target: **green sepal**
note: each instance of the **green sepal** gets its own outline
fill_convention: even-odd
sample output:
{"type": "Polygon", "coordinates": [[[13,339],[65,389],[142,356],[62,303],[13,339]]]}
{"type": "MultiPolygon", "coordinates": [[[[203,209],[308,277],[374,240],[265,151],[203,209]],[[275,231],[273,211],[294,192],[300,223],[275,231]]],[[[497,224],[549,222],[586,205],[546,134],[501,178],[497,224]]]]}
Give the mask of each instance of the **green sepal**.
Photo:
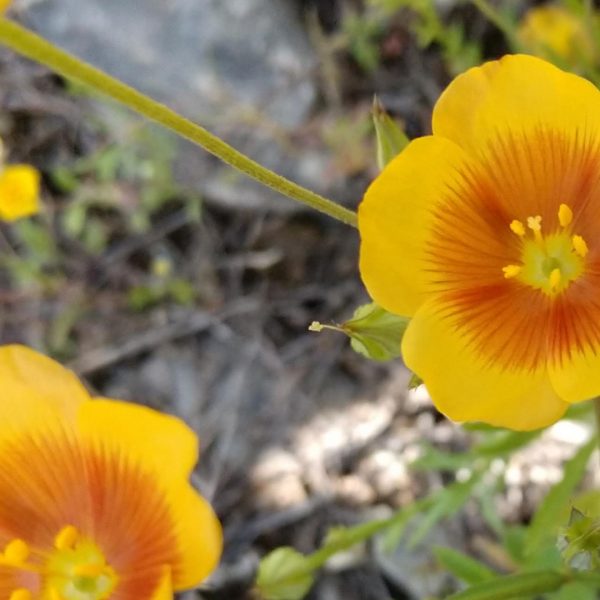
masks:
{"type": "Polygon", "coordinates": [[[373,100],[372,116],[376,134],[377,156],[378,165],[381,170],[408,145],[409,140],[404,131],[394,119],[390,117],[377,97],[373,100]]]}
{"type": "Polygon", "coordinates": [[[311,324],[309,330],[319,332],[323,329],[333,329],[344,333],[350,337],[352,348],[358,353],[370,359],[378,361],[386,361],[400,356],[401,341],[409,321],[408,317],[402,317],[388,312],[373,302],[358,307],[355,311],[352,318],[340,325],[324,325],[316,321],[311,324]]]}

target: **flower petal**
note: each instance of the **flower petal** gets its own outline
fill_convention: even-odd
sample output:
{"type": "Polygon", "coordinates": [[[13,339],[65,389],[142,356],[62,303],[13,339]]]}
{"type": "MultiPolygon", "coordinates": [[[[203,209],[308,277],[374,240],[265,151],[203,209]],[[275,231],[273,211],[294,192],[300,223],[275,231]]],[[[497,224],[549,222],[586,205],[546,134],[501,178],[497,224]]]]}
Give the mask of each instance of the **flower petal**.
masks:
{"type": "Polygon", "coordinates": [[[179,561],[173,567],[173,586],[175,590],[182,590],[194,587],[204,580],[214,569],[217,565],[222,552],[223,538],[221,526],[209,503],[196,492],[191,486],[186,484],[178,489],[172,489],[170,500],[180,554],[179,561]]]}
{"type": "Polygon", "coordinates": [[[572,353],[570,357],[559,362],[550,363],[548,370],[551,382],[558,395],[567,402],[572,403],[588,400],[598,395],[600,388],[600,355],[597,347],[586,346],[586,348],[572,353]]]}
{"type": "MultiPolygon", "coordinates": [[[[39,209],[39,193],[40,177],[38,171],[29,165],[12,165],[5,168],[0,174],[0,219],[11,221],[36,214],[39,209]]],[[[0,13],[2,8],[0,5],[0,13]]]]}
{"type": "Polygon", "coordinates": [[[451,187],[461,175],[460,167],[464,164],[465,158],[463,151],[455,144],[445,139],[429,136],[415,140],[385,168],[368,189],[358,211],[359,227],[361,237],[360,268],[362,278],[372,298],[381,306],[391,312],[405,316],[411,316],[423,302],[429,285],[428,273],[425,263],[425,257],[430,239],[434,209],[437,203],[447,199],[451,187]]]}
{"type": "Polygon", "coordinates": [[[173,600],[173,590],[171,580],[171,574],[169,568],[165,568],[165,572],[162,578],[158,587],[153,594],[150,600],[173,600]]]}
{"type": "Polygon", "coordinates": [[[575,135],[588,134],[600,135],[600,93],[593,84],[582,78],[565,72],[545,61],[531,56],[521,55],[510,55],[468,70],[453,80],[440,97],[433,111],[433,134],[447,137],[472,153],[481,153],[489,142],[494,140],[500,132],[523,132],[551,124],[553,129],[575,135]]]}
{"type": "Polygon", "coordinates": [[[198,439],[195,433],[180,419],[160,413],[144,406],[102,398],[97,398],[81,407],[78,417],[79,431],[83,436],[101,440],[106,444],[111,441],[130,455],[135,457],[147,468],[157,472],[167,488],[172,481],[187,480],[198,459],[198,439]]]}
{"type": "Polygon", "coordinates": [[[480,421],[517,430],[532,430],[546,426],[558,420],[569,406],[553,391],[545,368],[531,370],[503,369],[496,364],[486,361],[467,342],[450,317],[443,314],[438,305],[432,302],[426,302],[410,322],[403,340],[402,352],[406,365],[423,379],[436,406],[441,412],[456,421],[480,421]]]}
{"type": "Polygon", "coordinates": [[[177,553],[173,558],[172,569],[173,584],[176,590],[192,587],[200,582],[212,571],[220,556],[222,547],[221,527],[211,507],[188,483],[188,478],[198,458],[198,440],[194,432],[179,419],[159,413],[146,407],[105,399],[96,399],[81,407],[78,424],[81,436],[99,441],[104,445],[113,446],[139,463],[142,468],[155,474],[157,485],[165,491],[175,529],[177,553]]]}
{"type": "Polygon", "coordinates": [[[10,345],[0,347],[0,379],[1,383],[0,400],[0,421],[3,425],[0,435],[0,439],[14,433],[36,425],[46,428],[50,425],[50,421],[58,419],[62,422],[69,419],[74,419],[78,407],[90,399],[89,394],[74,374],[43,355],[23,346],[10,345]]]}

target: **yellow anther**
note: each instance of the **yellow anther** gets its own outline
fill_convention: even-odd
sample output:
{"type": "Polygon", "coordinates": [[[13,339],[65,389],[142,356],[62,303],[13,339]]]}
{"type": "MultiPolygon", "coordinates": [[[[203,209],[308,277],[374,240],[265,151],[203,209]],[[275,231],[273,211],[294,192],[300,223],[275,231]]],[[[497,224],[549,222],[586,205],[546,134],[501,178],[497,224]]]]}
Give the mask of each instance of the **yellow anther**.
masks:
{"type": "Polygon", "coordinates": [[[585,241],[582,236],[578,235],[572,235],[572,242],[573,250],[582,258],[586,256],[588,252],[588,247],[585,241]]]}
{"type": "Polygon", "coordinates": [[[525,235],[525,228],[522,222],[518,220],[513,220],[510,224],[510,229],[517,235],[521,237],[525,235]]]}
{"type": "Polygon", "coordinates": [[[504,267],[502,269],[505,278],[508,279],[515,277],[521,272],[522,268],[520,265],[516,265],[512,264],[504,267]]]}
{"type": "Polygon", "coordinates": [[[551,271],[549,278],[550,287],[554,292],[559,285],[561,281],[561,272],[559,268],[556,268],[551,271]]]}
{"type": "Polygon", "coordinates": [[[106,565],[102,564],[94,563],[89,564],[85,564],[77,565],[74,570],[75,576],[81,577],[94,578],[98,577],[104,573],[106,569],[106,565]]]}
{"type": "Polygon", "coordinates": [[[573,217],[573,213],[569,206],[563,203],[559,205],[558,216],[559,222],[562,227],[567,227],[572,221],[573,217]]]}
{"type": "Polygon", "coordinates": [[[31,591],[24,588],[20,588],[13,591],[10,596],[8,600],[33,600],[33,595],[31,591]]]}
{"type": "Polygon", "coordinates": [[[539,215],[527,218],[527,226],[533,231],[535,239],[539,242],[542,238],[541,233],[541,225],[542,217],[539,215]]]}
{"type": "Polygon", "coordinates": [[[8,562],[12,564],[19,565],[25,562],[29,556],[30,550],[28,544],[20,539],[15,539],[9,542],[5,548],[2,557],[8,562]]]}
{"type": "Polygon", "coordinates": [[[54,541],[54,545],[56,549],[61,550],[72,549],[75,545],[79,537],[79,533],[77,529],[72,525],[68,525],[61,529],[54,541]]]}

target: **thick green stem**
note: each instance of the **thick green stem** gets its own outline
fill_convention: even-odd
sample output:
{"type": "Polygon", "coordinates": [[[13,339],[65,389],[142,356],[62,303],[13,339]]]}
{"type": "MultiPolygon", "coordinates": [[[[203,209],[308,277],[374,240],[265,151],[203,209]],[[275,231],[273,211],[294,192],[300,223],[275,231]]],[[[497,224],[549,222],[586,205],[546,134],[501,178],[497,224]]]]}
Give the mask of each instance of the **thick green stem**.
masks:
{"type": "Polygon", "coordinates": [[[20,25],[5,18],[0,18],[0,43],[70,79],[78,81],[186,138],[200,146],[234,168],[267,186],[291,198],[347,224],[356,227],[356,213],[277,174],[251,159],[202,127],[183,117],[171,109],[57,47],[20,25]]]}

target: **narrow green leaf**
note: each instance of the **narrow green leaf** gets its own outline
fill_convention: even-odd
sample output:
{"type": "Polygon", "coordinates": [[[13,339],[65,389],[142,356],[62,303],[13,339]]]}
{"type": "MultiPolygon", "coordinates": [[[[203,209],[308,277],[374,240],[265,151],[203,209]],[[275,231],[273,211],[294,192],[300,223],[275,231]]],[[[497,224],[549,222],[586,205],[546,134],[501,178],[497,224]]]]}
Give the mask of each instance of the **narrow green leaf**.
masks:
{"type": "Polygon", "coordinates": [[[290,547],[280,547],[267,555],[262,559],[259,567],[256,584],[257,590],[264,600],[301,600],[309,590],[313,582],[313,578],[310,566],[305,556],[290,547]]]}
{"type": "Polygon", "coordinates": [[[509,454],[522,447],[527,445],[541,434],[543,430],[522,432],[518,431],[504,431],[493,434],[487,439],[474,447],[472,451],[476,454],[489,457],[497,457],[509,454]]]}
{"type": "Polygon", "coordinates": [[[442,519],[454,515],[465,503],[471,496],[474,488],[479,482],[481,477],[481,473],[474,473],[469,480],[462,482],[456,482],[438,492],[432,501],[432,505],[429,510],[425,513],[409,540],[409,546],[413,547],[423,540],[435,525],[438,522],[442,519]]]}
{"type": "Polygon", "coordinates": [[[376,132],[377,150],[377,159],[380,170],[382,169],[409,144],[409,140],[405,133],[395,120],[390,117],[376,96],[373,103],[372,116],[376,132]]]}
{"type": "Polygon", "coordinates": [[[535,514],[526,534],[524,549],[524,555],[532,559],[536,553],[543,549],[544,544],[556,536],[561,523],[560,519],[566,508],[569,500],[582,477],[590,457],[597,443],[594,436],[588,443],[581,447],[577,453],[564,466],[563,479],[552,487],[550,491],[546,496],[535,514]]]}
{"type": "Polygon", "coordinates": [[[451,548],[438,546],[433,548],[433,554],[441,565],[443,567],[458,579],[468,584],[473,585],[496,578],[497,574],[488,567],[477,560],[451,548]]]}
{"type": "Polygon", "coordinates": [[[482,583],[448,597],[447,600],[514,600],[518,598],[555,591],[561,587],[566,581],[566,577],[555,571],[537,571],[507,576],[482,583]]]}

